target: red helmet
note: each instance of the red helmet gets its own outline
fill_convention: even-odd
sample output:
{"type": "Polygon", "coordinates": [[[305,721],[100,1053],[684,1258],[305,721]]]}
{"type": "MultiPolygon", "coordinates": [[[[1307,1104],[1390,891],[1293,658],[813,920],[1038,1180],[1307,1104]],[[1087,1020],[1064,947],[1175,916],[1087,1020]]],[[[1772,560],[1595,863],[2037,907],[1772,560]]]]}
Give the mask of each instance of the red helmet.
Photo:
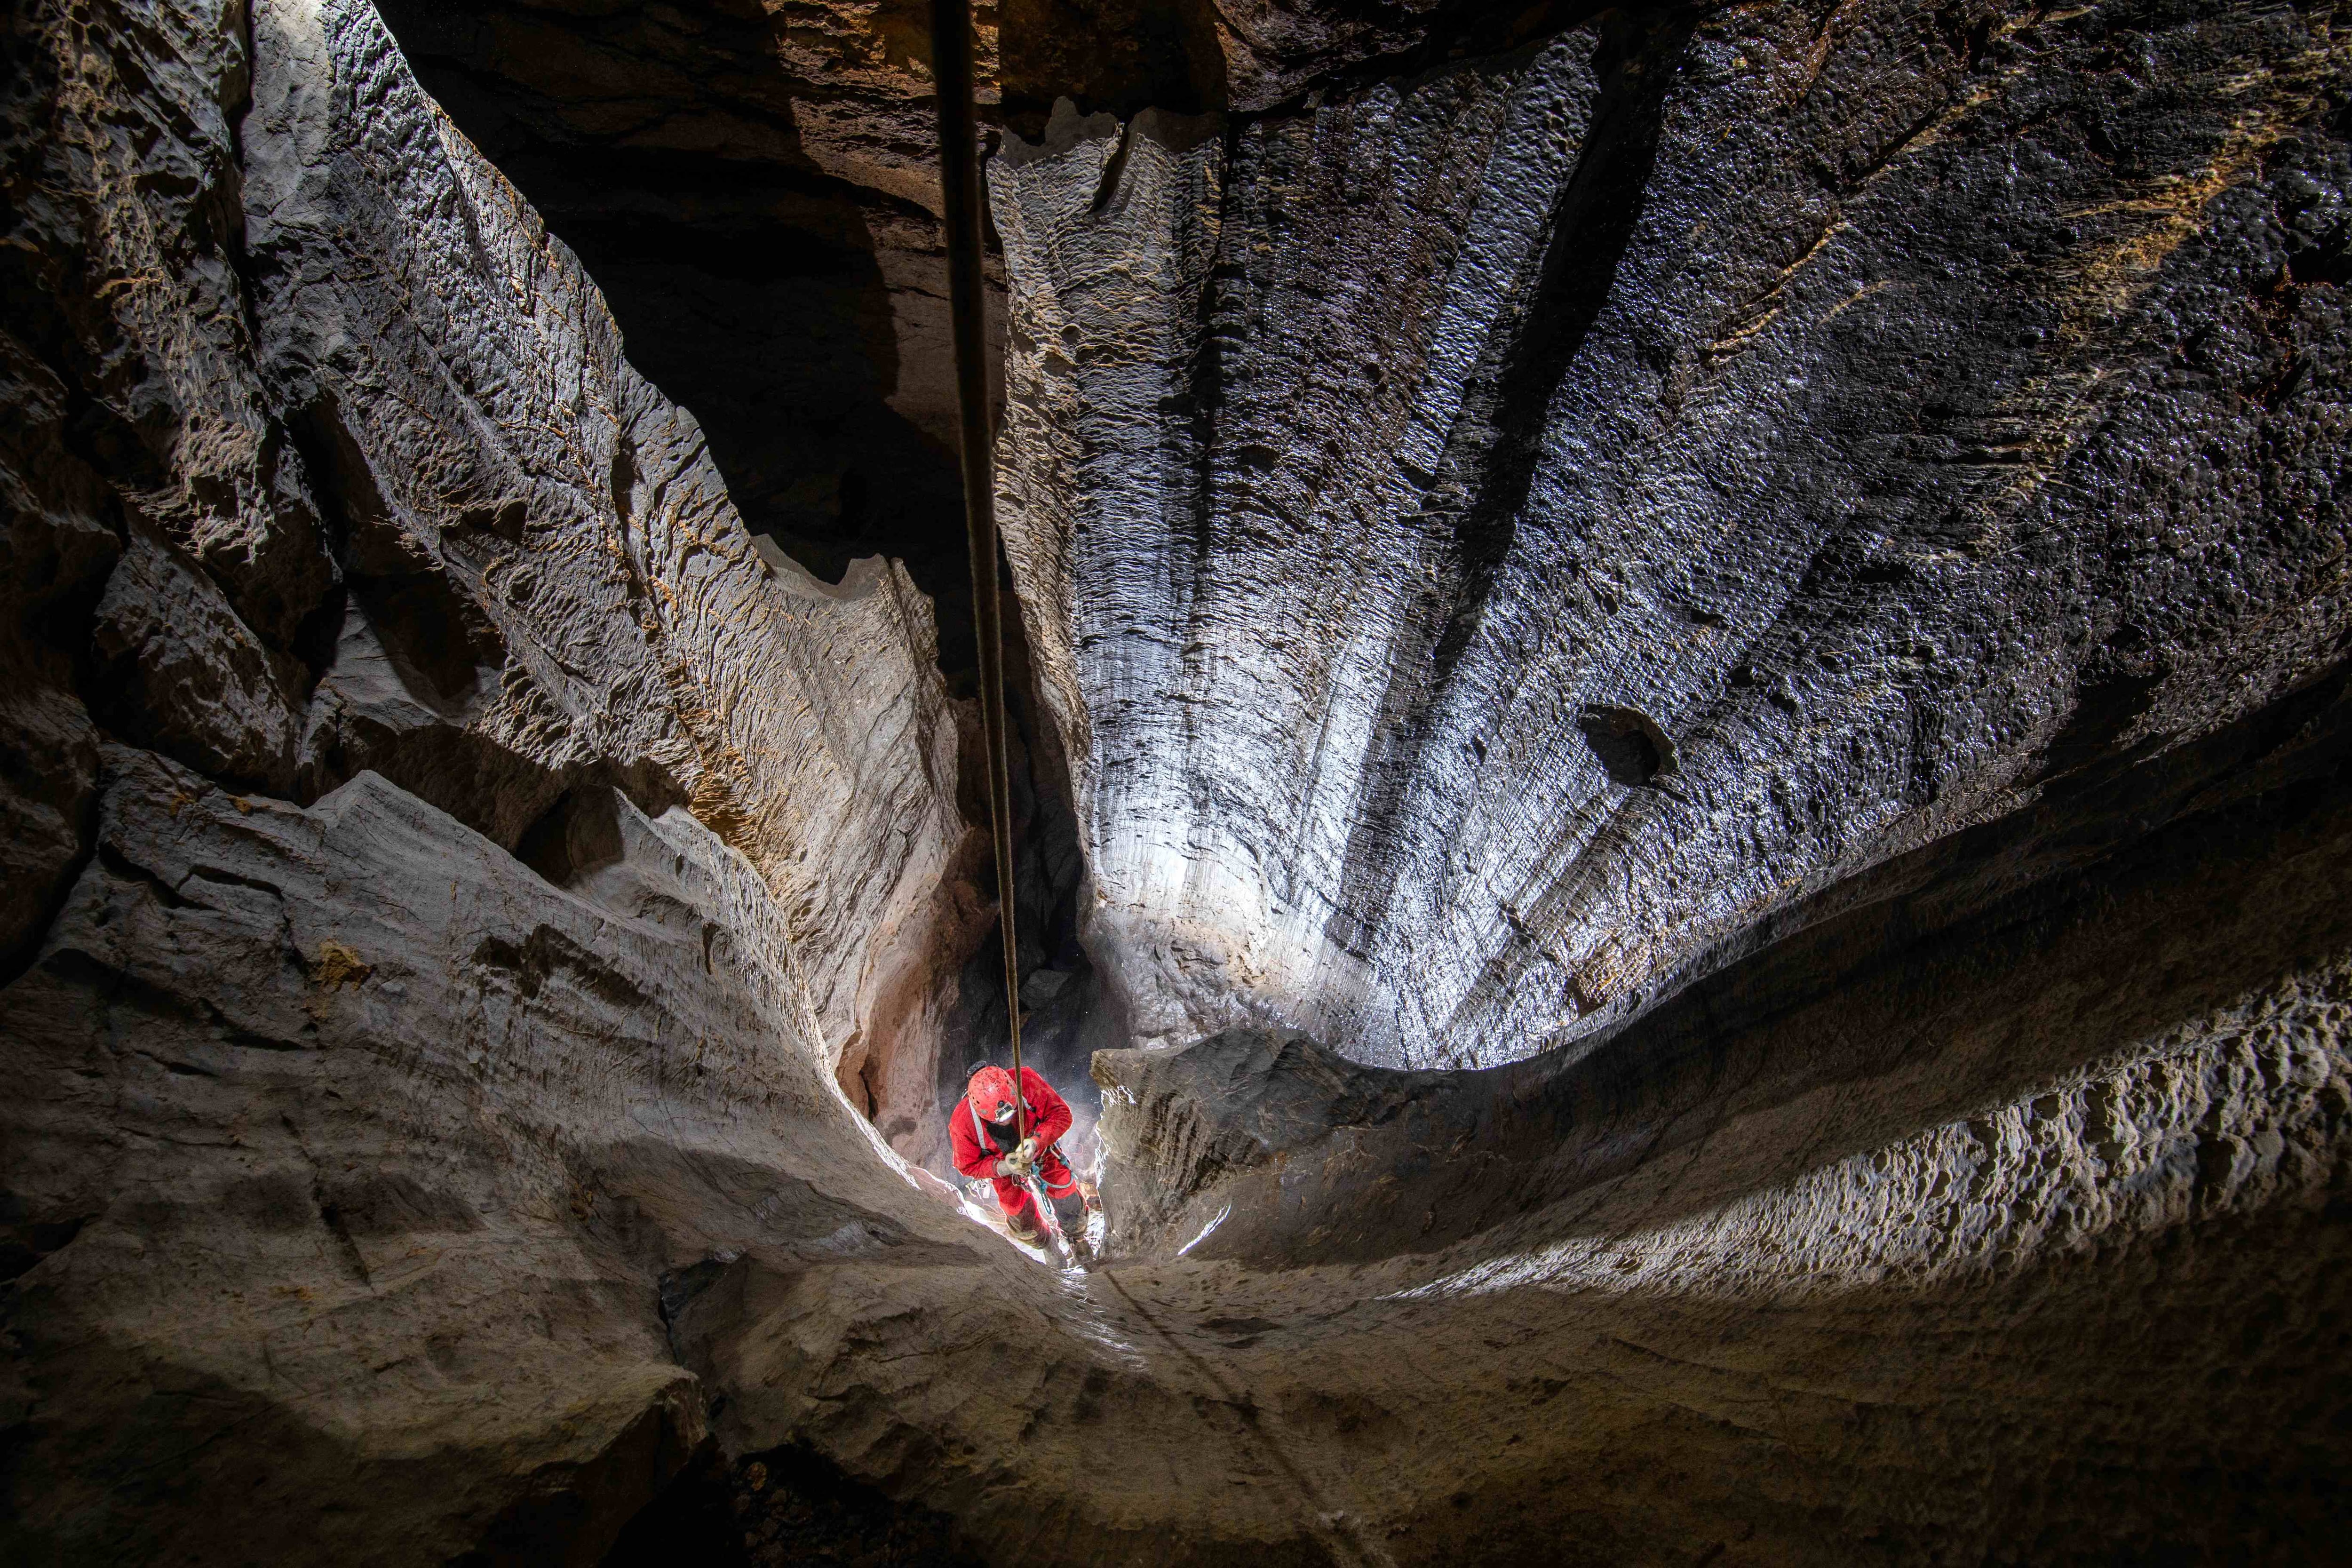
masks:
{"type": "Polygon", "coordinates": [[[976,1110],[984,1120],[1000,1122],[1012,1119],[1015,1112],[1015,1085],[1012,1073],[1003,1067],[991,1064],[981,1067],[969,1079],[967,1097],[976,1110]]]}

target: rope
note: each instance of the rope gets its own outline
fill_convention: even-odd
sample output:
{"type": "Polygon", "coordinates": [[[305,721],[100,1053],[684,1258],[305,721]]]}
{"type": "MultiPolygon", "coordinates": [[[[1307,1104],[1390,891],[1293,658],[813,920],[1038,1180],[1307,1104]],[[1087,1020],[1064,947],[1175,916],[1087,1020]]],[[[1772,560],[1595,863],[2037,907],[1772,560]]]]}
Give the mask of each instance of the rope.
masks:
{"type": "Polygon", "coordinates": [[[950,297],[960,416],[961,452],[979,659],[979,679],[990,813],[999,897],[1017,1132],[1024,1141],[1029,1133],[1023,1086],[1008,760],[1006,747],[997,530],[992,503],[992,447],[983,347],[982,258],[971,0],[931,0],[932,47],[941,160],[942,210],[950,260],[950,297]]]}

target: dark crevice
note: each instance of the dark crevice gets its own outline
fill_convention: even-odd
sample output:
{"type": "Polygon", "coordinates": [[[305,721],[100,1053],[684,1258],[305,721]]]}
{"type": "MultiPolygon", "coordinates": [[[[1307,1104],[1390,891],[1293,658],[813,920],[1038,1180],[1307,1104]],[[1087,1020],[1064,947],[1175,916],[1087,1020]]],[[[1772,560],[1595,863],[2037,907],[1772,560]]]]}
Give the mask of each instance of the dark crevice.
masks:
{"type": "Polygon", "coordinates": [[[1083,113],[1108,111],[1125,121],[1149,107],[1188,116],[1227,107],[1226,64],[1218,32],[1223,21],[1212,0],[1139,4],[1133,0],[1003,0],[1000,13],[1002,117],[1005,126],[1033,142],[1039,140],[1055,100],[1069,97],[1083,113]]]}
{"type": "Polygon", "coordinates": [[[94,1215],[70,1215],[60,1219],[42,1220],[31,1218],[22,1197],[0,1191],[0,1286],[15,1280],[51,1255],[69,1246],[94,1215]]]}
{"type": "MultiPolygon", "coordinates": [[[[581,1564],[594,1561],[662,1496],[673,1479],[690,1468],[698,1450],[689,1445],[677,1410],[662,1400],[646,1410],[603,1450],[584,1461],[544,1463],[532,1476],[530,1486],[495,1518],[474,1548],[449,1559],[446,1568],[541,1568],[548,1563],[581,1564]]],[[[665,1563],[692,1563],[693,1557],[669,1555],[665,1563]]]]}
{"type": "Polygon", "coordinates": [[[21,942],[0,954],[0,991],[4,991],[28,972],[37,961],[58,922],[100,851],[104,785],[103,773],[82,803],[76,826],[79,848],[59,873],[49,897],[21,942]]]}
{"type": "Polygon", "coordinates": [[[1605,28],[1603,49],[1595,66],[1601,79],[1587,142],[1552,214],[1542,266],[1528,309],[1490,392],[1491,428],[1480,448],[1455,460],[1473,468],[1465,513],[1454,526],[1454,592],[1445,622],[1431,655],[1433,695],[1442,694],[1480,621],[1496,570],[1509,552],[1539,462],[1553,397],[1611,296],[1618,268],[1643,212],[1663,131],[1667,91],[1693,26],[1683,18],[1643,36],[1622,20],[1605,28]]]}
{"type": "Polygon", "coordinates": [[[2097,675],[2078,684],[2074,710],[2059,733],[2044,747],[2039,777],[2044,782],[2060,780],[2116,755],[2116,742],[2151,708],[2157,691],[2170,671],[2159,667],[2145,672],[2120,671],[2097,675]]]}
{"type": "Polygon", "coordinates": [[[122,881],[144,887],[162,907],[169,910],[191,907],[192,902],[153,873],[131,862],[110,845],[100,844],[97,850],[98,859],[109,874],[122,881]]]}
{"type": "Polygon", "coordinates": [[[611,788],[590,784],[569,791],[521,836],[513,855],[554,887],[571,888],[599,869],[619,863],[625,855],[614,794],[611,788]]]}
{"type": "MultiPolygon", "coordinates": [[[[1070,791],[1067,764],[1044,704],[1025,638],[1017,634],[1019,608],[1009,588],[1005,595],[1007,707],[1014,835],[1017,952],[1024,1058],[1069,1100],[1079,1120],[1066,1143],[1074,1153],[1092,1125],[1100,1096],[1087,1071],[1092,1051],[1117,1043],[1099,973],[1079,939],[1080,900],[1085,878],[1084,850],[1070,791]]],[[[1011,1028],[1003,980],[1001,926],[992,920],[962,968],[937,1078],[938,1105],[924,1113],[944,1116],[961,1096],[970,1069],[982,1061],[1005,1061],[1011,1028]]],[[[975,735],[965,748],[962,812],[977,827],[987,820],[978,793],[982,778],[975,735]]],[[[979,875],[985,895],[996,897],[993,875],[983,861],[979,875]]]]}
{"type": "Polygon", "coordinates": [[[314,1184],[313,1195],[322,1221],[336,1240],[339,1258],[352,1279],[366,1287],[373,1287],[372,1277],[341,1206],[326,1196],[322,1185],[314,1184]]]}
{"type": "Polygon", "coordinates": [[[511,976],[516,992],[526,1000],[535,997],[558,981],[623,1013],[645,1005],[649,999],[632,980],[607,963],[600,953],[583,947],[566,934],[544,924],[536,926],[520,944],[494,935],[480,939],[467,956],[470,963],[499,976],[511,976]]]}

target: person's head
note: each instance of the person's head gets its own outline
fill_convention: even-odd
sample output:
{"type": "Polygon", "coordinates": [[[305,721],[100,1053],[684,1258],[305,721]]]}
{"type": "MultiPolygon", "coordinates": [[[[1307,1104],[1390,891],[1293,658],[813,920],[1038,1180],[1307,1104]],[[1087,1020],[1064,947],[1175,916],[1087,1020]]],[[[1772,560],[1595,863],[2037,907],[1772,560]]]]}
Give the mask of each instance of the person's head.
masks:
{"type": "Polygon", "coordinates": [[[977,1069],[969,1079],[967,1097],[977,1113],[985,1121],[1000,1123],[1012,1121],[1015,1115],[1015,1086],[1012,1074],[1003,1067],[988,1063],[977,1069]]]}

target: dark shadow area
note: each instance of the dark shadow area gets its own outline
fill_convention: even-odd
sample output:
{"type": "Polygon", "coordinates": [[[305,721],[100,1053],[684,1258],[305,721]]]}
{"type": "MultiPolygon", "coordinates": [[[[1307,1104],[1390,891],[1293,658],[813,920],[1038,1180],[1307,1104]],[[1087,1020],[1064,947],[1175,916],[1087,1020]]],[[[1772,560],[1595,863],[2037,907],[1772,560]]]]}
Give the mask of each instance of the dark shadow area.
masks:
{"type": "MultiPolygon", "coordinates": [[[[952,451],[889,405],[903,372],[889,295],[863,213],[845,201],[837,211],[770,170],[664,153],[601,158],[600,178],[667,194],[689,216],[577,206],[548,212],[607,297],[624,330],[633,364],[698,416],[746,523],[772,536],[820,576],[837,582],[851,558],[882,552],[921,563],[919,581],[948,563],[963,572],[961,491],[952,451]]],[[[540,189],[568,194],[566,173],[530,159],[507,172],[540,189]]]]}
{"type": "Polygon", "coordinates": [[[1627,788],[1650,784],[1659,774],[1674,772],[1675,752],[1671,740],[1654,721],[1635,710],[1602,704],[1588,704],[1579,717],[1578,726],[1594,754],[1615,783],[1627,788]]]}
{"type": "MultiPolygon", "coordinates": [[[[1124,1045],[1096,969],[1077,937],[1085,867],[1065,754],[1042,708],[1025,639],[1015,636],[1006,648],[1016,889],[1016,930],[1024,1065],[1041,1072],[1071,1104],[1076,1121],[1062,1142],[1066,1156],[1082,1167],[1100,1106],[1100,1091],[1089,1073],[1093,1051],[1124,1045]]],[[[948,1036],[963,1048],[941,1052],[938,1081],[940,1114],[952,1114],[972,1068],[986,1060],[1009,1065],[1009,1016],[1002,976],[1002,926],[992,921],[960,976],[958,1003],[948,1036]]],[[[976,738],[968,744],[966,815],[984,821],[984,807],[976,798],[980,768],[976,738]]],[[[1017,604],[1008,591],[1003,608],[1009,632],[1016,627],[1017,604]]],[[[982,879],[993,894],[992,874],[983,867],[982,879]]]]}
{"type": "Polygon", "coordinates": [[[1003,122],[1033,142],[1041,138],[1055,98],[1069,96],[1085,114],[1108,110],[1125,121],[1147,107],[1186,115],[1223,110],[1227,102],[1225,58],[1218,36],[1218,12],[1209,0],[1002,0],[1003,122]]]}
{"type": "Polygon", "coordinates": [[[866,1568],[977,1568],[978,1559],[958,1549],[948,1516],[892,1501],[807,1448],[785,1447],[727,1462],[714,1444],[706,1444],[651,1504],[633,1518],[603,1560],[604,1568],[779,1568],[784,1564],[842,1563],[866,1568]]]}

